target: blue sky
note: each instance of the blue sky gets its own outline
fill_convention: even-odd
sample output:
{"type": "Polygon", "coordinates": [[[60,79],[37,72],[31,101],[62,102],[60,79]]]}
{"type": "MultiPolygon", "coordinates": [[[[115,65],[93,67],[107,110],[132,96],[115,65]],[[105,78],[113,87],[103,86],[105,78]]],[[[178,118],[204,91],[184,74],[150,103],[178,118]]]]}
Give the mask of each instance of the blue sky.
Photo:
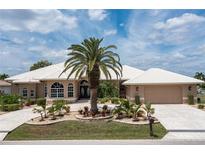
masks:
{"type": "Polygon", "coordinates": [[[72,44],[80,43],[85,38],[93,36],[98,37],[103,37],[104,41],[103,45],[114,44],[119,48],[115,51],[120,55],[122,64],[126,64],[141,69],[145,70],[153,67],[157,67],[180,73],[187,75],[193,76],[196,71],[204,72],[205,64],[205,10],[0,10],[0,73],[6,73],[12,75],[27,71],[29,70],[30,65],[39,60],[46,59],[54,63],[63,62],[66,58],[67,48],[72,44]]]}

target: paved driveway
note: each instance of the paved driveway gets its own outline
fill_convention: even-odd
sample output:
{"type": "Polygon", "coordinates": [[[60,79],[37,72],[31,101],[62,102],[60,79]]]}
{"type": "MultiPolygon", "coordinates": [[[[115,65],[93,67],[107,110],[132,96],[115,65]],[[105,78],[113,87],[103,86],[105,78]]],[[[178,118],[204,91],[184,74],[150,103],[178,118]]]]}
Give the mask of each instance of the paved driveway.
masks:
{"type": "Polygon", "coordinates": [[[205,139],[205,111],[200,110],[184,104],[170,104],[168,105],[153,105],[153,108],[154,106],[156,112],[155,115],[159,120],[162,124],[169,132],[165,137],[165,139],[205,139]]]}
{"type": "MultiPolygon", "coordinates": [[[[33,118],[37,117],[40,115],[37,113],[33,113],[33,108],[28,108],[30,109],[24,109],[7,113],[2,115],[0,115],[0,141],[2,141],[8,133],[24,123],[28,121],[33,118]]],[[[89,106],[89,102],[88,100],[84,100],[79,102],[78,103],[70,104],[71,108],[71,111],[77,111],[80,109],[78,108],[82,108],[86,105],[87,106],[89,106]]]]}

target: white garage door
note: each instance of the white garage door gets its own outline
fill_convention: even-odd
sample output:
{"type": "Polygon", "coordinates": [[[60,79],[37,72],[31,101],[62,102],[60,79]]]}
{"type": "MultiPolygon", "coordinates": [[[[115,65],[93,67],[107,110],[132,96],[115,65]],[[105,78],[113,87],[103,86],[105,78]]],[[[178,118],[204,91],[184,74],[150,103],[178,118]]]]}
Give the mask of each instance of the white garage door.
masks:
{"type": "Polygon", "coordinates": [[[172,103],[170,104],[174,103],[177,104],[182,103],[182,88],[179,86],[146,86],[145,89],[145,101],[147,101],[151,103],[157,103],[155,104],[161,103],[159,104],[172,103]]]}

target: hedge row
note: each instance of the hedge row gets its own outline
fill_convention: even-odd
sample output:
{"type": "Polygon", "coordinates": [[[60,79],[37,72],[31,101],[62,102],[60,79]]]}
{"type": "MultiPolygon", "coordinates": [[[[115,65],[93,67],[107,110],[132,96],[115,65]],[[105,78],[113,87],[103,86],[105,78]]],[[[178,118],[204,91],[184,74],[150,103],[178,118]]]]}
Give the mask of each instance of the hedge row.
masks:
{"type": "Polygon", "coordinates": [[[21,105],[19,104],[1,104],[0,106],[0,110],[3,111],[13,111],[21,109],[21,105]]]}

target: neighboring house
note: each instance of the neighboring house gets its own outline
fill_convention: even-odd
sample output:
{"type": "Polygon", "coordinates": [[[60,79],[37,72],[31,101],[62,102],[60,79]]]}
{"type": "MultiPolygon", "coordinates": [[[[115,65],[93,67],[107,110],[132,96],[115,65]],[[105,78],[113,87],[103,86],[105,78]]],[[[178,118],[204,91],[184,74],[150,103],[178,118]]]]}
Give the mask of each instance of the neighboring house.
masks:
{"type": "Polygon", "coordinates": [[[3,80],[0,80],[0,94],[10,94],[11,92],[11,84],[3,80]]]}
{"type": "MultiPolygon", "coordinates": [[[[122,97],[125,97],[132,101],[134,100],[136,95],[139,95],[142,101],[148,101],[152,103],[182,103],[186,101],[188,93],[196,96],[197,89],[196,85],[204,82],[193,78],[159,69],[151,69],[144,71],[125,65],[123,65],[123,77],[118,81],[115,75],[111,70],[112,81],[119,86],[119,92],[122,97]]],[[[11,88],[12,93],[21,95],[26,98],[32,98],[45,97],[49,101],[57,99],[64,99],[72,101],[76,101],[82,98],[89,98],[90,96],[89,86],[86,77],[84,77],[78,80],[75,79],[75,74],[71,75],[71,76],[67,81],[67,77],[71,69],[59,76],[64,68],[64,63],[61,63],[49,66],[36,70],[17,75],[6,79],[12,83],[11,88]]],[[[105,76],[101,72],[101,76],[100,80],[106,80],[105,76]]]]}

